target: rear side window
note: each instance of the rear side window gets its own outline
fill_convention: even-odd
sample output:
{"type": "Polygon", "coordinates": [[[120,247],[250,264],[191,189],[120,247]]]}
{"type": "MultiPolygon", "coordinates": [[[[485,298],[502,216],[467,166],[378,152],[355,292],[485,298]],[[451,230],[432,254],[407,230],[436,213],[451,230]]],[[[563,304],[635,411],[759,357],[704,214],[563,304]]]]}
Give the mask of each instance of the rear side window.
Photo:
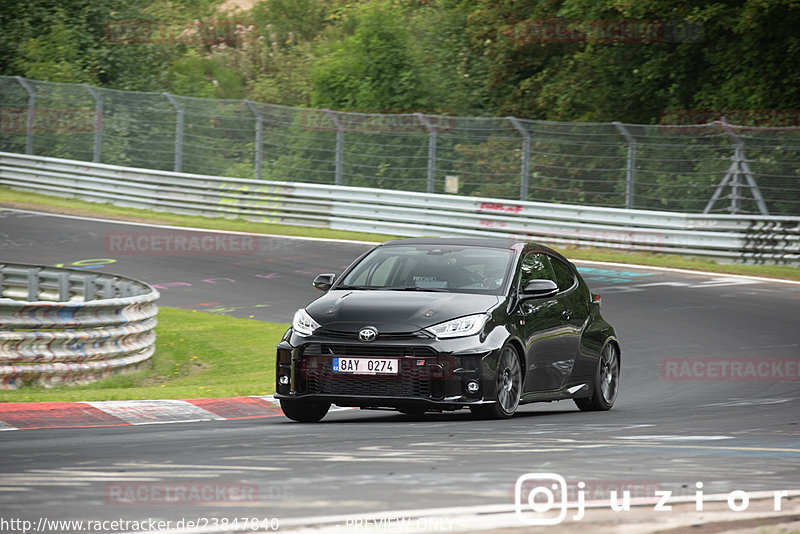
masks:
{"type": "Polygon", "coordinates": [[[520,267],[521,271],[520,276],[520,287],[524,287],[530,281],[538,279],[544,279],[556,281],[548,256],[541,253],[531,253],[526,255],[523,259],[520,267]]]}
{"type": "Polygon", "coordinates": [[[565,291],[571,288],[575,285],[576,279],[572,269],[564,262],[556,258],[550,258],[552,267],[555,275],[555,281],[560,291],[565,291]]]}

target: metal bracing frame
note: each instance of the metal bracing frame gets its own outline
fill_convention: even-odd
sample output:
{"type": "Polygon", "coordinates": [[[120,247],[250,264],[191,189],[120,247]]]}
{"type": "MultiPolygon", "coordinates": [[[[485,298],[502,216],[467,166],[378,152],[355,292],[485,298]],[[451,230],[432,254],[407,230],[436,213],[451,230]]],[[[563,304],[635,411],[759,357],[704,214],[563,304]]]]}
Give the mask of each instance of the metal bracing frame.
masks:
{"type": "Polygon", "coordinates": [[[740,188],[748,186],[761,214],[768,217],[769,213],[766,203],[756,182],[744,152],[744,141],[732,130],[723,117],[721,122],[727,133],[734,139],[735,147],[732,163],[703,211],[704,215],[710,213],[716,203],[721,197],[726,187],[731,187],[731,193],[725,197],[730,199],[728,210],[731,214],[737,214],[742,212],[740,202],[744,197],[740,193],[740,188]]]}

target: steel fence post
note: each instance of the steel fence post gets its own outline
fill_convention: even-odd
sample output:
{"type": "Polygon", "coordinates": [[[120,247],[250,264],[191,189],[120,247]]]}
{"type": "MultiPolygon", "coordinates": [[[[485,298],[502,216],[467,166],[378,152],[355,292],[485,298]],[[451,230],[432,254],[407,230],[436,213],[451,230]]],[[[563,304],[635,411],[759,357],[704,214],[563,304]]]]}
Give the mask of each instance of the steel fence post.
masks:
{"type": "Polygon", "coordinates": [[[255,141],[256,145],[255,156],[255,173],[256,179],[261,179],[262,175],[263,133],[263,119],[255,104],[246,98],[244,101],[256,118],[256,137],[255,141]]]}
{"type": "Polygon", "coordinates": [[[626,172],[625,205],[626,209],[633,209],[634,205],[635,187],[635,174],[636,140],[622,123],[616,121],[612,123],[625,138],[628,144],[626,172]]]}
{"type": "Polygon", "coordinates": [[[435,193],[435,175],[436,161],[437,139],[437,132],[424,115],[420,113],[414,113],[418,118],[424,127],[428,130],[429,134],[428,160],[427,181],[427,193],[435,193]]]}
{"type": "Polygon", "coordinates": [[[34,88],[28,82],[28,81],[20,76],[15,76],[15,78],[18,82],[27,92],[29,96],[28,103],[28,112],[26,132],[26,154],[31,155],[33,154],[33,134],[36,106],[36,93],[34,88]]]}
{"type": "Polygon", "coordinates": [[[515,128],[523,137],[523,144],[522,165],[520,177],[520,201],[526,201],[528,197],[529,179],[530,144],[530,134],[517,118],[510,116],[507,118],[515,128]]]}
{"type": "Polygon", "coordinates": [[[329,109],[324,109],[325,112],[331,120],[336,128],[337,132],[336,141],[335,164],[335,174],[334,185],[342,185],[343,146],[343,130],[338,119],[335,112],[329,109]]]}
{"type": "Polygon", "coordinates": [[[94,87],[88,84],[83,84],[83,85],[95,100],[96,105],[95,110],[95,124],[93,150],[93,162],[100,163],[101,153],[102,118],[103,112],[103,100],[99,95],[94,87]]]}
{"type": "Polygon", "coordinates": [[[175,148],[174,171],[177,172],[181,172],[182,166],[182,149],[183,137],[184,115],[184,111],[173,95],[165,92],[163,94],[175,108],[177,111],[175,140],[175,148]]]}

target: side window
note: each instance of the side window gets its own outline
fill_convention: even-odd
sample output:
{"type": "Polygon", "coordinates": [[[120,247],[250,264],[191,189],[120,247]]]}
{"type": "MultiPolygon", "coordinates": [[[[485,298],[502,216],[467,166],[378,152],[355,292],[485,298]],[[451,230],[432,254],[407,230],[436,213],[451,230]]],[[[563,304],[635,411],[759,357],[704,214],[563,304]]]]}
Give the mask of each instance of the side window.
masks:
{"type": "Polygon", "coordinates": [[[575,282],[575,277],[573,271],[567,264],[556,258],[550,258],[552,267],[555,275],[555,281],[558,285],[559,291],[565,291],[571,288],[575,282]]]}
{"type": "Polygon", "coordinates": [[[539,279],[547,279],[556,282],[549,259],[545,254],[537,253],[531,253],[526,255],[521,264],[520,283],[521,288],[532,280],[539,279]]]}

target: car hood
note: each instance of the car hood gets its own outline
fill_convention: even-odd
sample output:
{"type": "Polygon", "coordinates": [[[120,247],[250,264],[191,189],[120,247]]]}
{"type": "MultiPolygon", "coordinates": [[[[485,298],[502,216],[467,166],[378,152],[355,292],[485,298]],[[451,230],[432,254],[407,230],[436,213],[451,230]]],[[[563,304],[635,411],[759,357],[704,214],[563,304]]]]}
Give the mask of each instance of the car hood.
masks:
{"type": "Polygon", "coordinates": [[[324,329],[341,332],[356,332],[366,326],[372,326],[382,333],[408,333],[456,318],[488,311],[497,305],[501,299],[494,295],[430,292],[417,291],[413,292],[370,290],[339,290],[329,292],[309,305],[306,310],[324,329]]]}

